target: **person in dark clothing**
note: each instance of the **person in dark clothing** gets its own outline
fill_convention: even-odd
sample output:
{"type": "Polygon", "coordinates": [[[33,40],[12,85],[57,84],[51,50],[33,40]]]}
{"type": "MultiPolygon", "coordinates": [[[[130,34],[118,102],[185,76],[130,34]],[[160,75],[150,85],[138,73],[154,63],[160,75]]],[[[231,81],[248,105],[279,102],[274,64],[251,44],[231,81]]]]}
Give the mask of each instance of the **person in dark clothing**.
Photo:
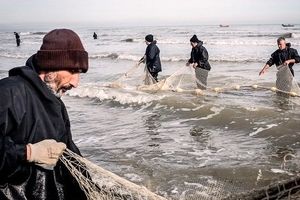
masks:
{"type": "Polygon", "coordinates": [[[145,41],[147,45],[146,51],[144,56],[140,59],[139,64],[143,62],[146,62],[146,65],[149,72],[153,78],[157,81],[158,81],[157,76],[158,78],[158,73],[162,71],[160,57],[160,51],[156,44],[157,42],[153,39],[153,35],[150,34],[145,37],[145,41]]]}
{"type": "Polygon", "coordinates": [[[59,200],[87,199],[86,196],[65,166],[59,161],[59,157],[66,148],[80,155],[80,151],[73,142],[70,127],[70,122],[66,108],[63,102],[60,98],[66,91],[78,86],[80,72],[85,73],[88,69],[88,54],[85,50],[77,34],[71,30],[65,29],[57,29],[47,33],[43,39],[43,43],[39,51],[28,59],[25,66],[14,68],[9,71],[9,77],[0,80],[0,89],[1,93],[0,104],[0,200],[11,199],[26,200],[30,199],[59,200]]]}
{"type": "Polygon", "coordinates": [[[94,31],[93,36],[94,37],[92,38],[97,39],[97,35],[94,31]]]}
{"type": "Polygon", "coordinates": [[[271,57],[267,62],[259,73],[259,75],[266,73],[266,72],[271,66],[275,64],[277,67],[281,65],[285,65],[288,66],[293,76],[294,76],[294,72],[293,68],[292,68],[295,63],[299,63],[300,61],[300,57],[296,49],[292,48],[290,43],[286,43],[286,41],[284,37],[279,37],[277,40],[278,48],[275,52],[271,54],[271,57]]]}
{"type": "Polygon", "coordinates": [[[16,32],[14,32],[16,40],[17,47],[18,46],[20,46],[20,35],[16,32]]]}
{"type": "Polygon", "coordinates": [[[208,62],[209,57],[208,53],[206,49],[203,45],[203,42],[198,39],[196,35],[192,35],[194,36],[190,39],[190,42],[192,47],[191,56],[186,65],[189,66],[193,65],[192,66],[195,70],[196,77],[197,81],[197,87],[200,89],[206,89],[207,85],[207,79],[209,70],[210,72],[211,67],[209,61],[208,62]]]}

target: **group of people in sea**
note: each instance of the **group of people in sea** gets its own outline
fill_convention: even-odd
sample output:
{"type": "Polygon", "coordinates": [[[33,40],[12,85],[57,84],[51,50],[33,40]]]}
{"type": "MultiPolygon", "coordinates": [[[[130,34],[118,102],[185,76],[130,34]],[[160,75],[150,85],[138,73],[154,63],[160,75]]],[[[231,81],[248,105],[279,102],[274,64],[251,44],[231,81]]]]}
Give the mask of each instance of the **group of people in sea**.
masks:
{"type": "MultiPolygon", "coordinates": [[[[192,47],[190,59],[187,61],[186,65],[188,66],[192,66],[195,70],[196,77],[198,81],[197,82],[197,86],[201,89],[205,89],[207,84],[207,80],[208,72],[211,68],[209,61],[208,62],[209,58],[208,52],[204,46],[202,41],[198,39],[199,38],[195,35],[194,34],[190,40],[190,43],[192,47]]],[[[150,34],[145,36],[145,42],[147,46],[144,56],[139,60],[139,64],[142,63],[146,63],[146,65],[147,69],[153,78],[157,81],[158,81],[158,73],[162,71],[162,67],[160,57],[160,50],[157,45],[157,42],[152,34],[150,34]]]]}
{"type": "MultiPolygon", "coordinates": [[[[198,39],[197,35],[193,35],[190,39],[190,43],[192,47],[190,58],[186,64],[188,66],[192,66],[195,70],[196,82],[199,89],[205,90],[207,86],[208,73],[211,69],[211,66],[209,62],[209,55],[207,49],[203,45],[203,41],[198,39]]],[[[283,65],[288,66],[293,76],[294,76],[293,64],[300,62],[300,57],[296,49],[292,48],[290,43],[287,43],[285,37],[279,37],[277,40],[278,49],[273,53],[272,53],[270,58],[259,73],[259,75],[263,75],[272,65],[280,66],[283,65]]],[[[140,60],[139,63],[145,62],[148,70],[154,79],[157,81],[158,73],[162,71],[162,68],[159,53],[160,55],[160,51],[157,46],[157,42],[153,39],[153,35],[150,34],[145,37],[145,41],[147,46],[145,54],[140,60]]]]}
{"type": "MultiPolygon", "coordinates": [[[[185,65],[195,68],[195,77],[197,81],[196,84],[199,89],[206,89],[207,85],[208,72],[211,70],[211,66],[209,62],[209,55],[207,49],[203,45],[203,41],[198,39],[197,35],[193,35],[190,39],[190,43],[192,47],[190,58],[185,65]]],[[[277,66],[284,65],[288,66],[293,76],[294,76],[293,64],[300,62],[300,58],[296,49],[291,48],[291,43],[287,43],[285,37],[279,37],[277,40],[278,49],[273,53],[271,54],[271,58],[268,60],[259,73],[259,75],[263,75],[271,66],[275,64],[277,66]]],[[[140,59],[138,64],[145,63],[149,72],[155,81],[158,82],[158,73],[162,71],[162,66],[160,58],[160,50],[158,46],[157,47],[157,42],[152,34],[150,34],[145,36],[145,42],[147,46],[144,56],[140,59]]],[[[17,46],[20,46],[20,35],[16,32],[14,32],[17,46]]],[[[94,40],[98,39],[98,35],[94,31],[93,36],[94,40]]]]}

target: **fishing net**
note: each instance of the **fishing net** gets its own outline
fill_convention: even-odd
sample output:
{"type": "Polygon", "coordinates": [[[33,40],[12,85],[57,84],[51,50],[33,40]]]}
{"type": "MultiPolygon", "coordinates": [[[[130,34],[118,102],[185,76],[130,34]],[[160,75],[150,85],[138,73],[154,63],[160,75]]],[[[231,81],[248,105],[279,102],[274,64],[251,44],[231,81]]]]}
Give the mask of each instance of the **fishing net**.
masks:
{"type": "Polygon", "coordinates": [[[129,70],[116,80],[109,84],[108,86],[112,88],[121,88],[125,87],[125,83],[124,85],[125,80],[131,76],[132,74],[136,72],[138,67],[139,67],[139,63],[137,63],[133,66],[129,69],[129,70]]]}
{"type": "Polygon", "coordinates": [[[145,76],[143,81],[144,83],[144,85],[153,85],[157,83],[157,82],[150,73],[146,65],[145,64],[144,73],[145,71],[145,76]]]}
{"type": "Polygon", "coordinates": [[[61,157],[60,159],[73,176],[77,181],[89,200],[164,200],[168,199],[181,200],[263,200],[286,199],[300,199],[300,177],[297,176],[291,179],[283,181],[280,181],[258,189],[249,190],[245,190],[243,183],[236,181],[230,181],[214,180],[203,177],[198,180],[189,180],[192,182],[185,182],[182,188],[184,192],[179,195],[170,195],[166,198],[158,195],[152,192],[146,188],[135,184],[122,178],[111,172],[100,167],[86,159],[78,155],[67,149],[61,157]]]}
{"type": "Polygon", "coordinates": [[[86,159],[78,155],[67,149],[64,153],[60,158],[62,162],[70,172],[79,184],[79,185],[86,195],[89,200],[164,200],[166,199],[152,192],[143,186],[139,186],[118,176],[115,174],[100,167],[86,159]]]}
{"type": "Polygon", "coordinates": [[[210,71],[197,67],[196,66],[195,71],[196,83],[198,88],[204,90],[207,88],[207,84],[208,72],[210,71]]]}
{"type": "Polygon", "coordinates": [[[236,90],[245,89],[255,89],[270,90],[277,93],[279,95],[287,97],[290,96],[296,97],[300,97],[300,89],[297,82],[293,76],[288,66],[284,66],[284,65],[277,67],[278,71],[277,72],[276,86],[271,87],[257,84],[249,84],[245,83],[240,85],[240,84],[233,83],[216,87],[212,84],[207,85],[207,82],[209,71],[201,68],[186,67],[186,66],[181,67],[171,75],[157,82],[152,76],[145,65],[144,70],[139,69],[137,64],[131,68],[123,75],[115,81],[108,86],[115,88],[124,88],[130,85],[135,87],[138,90],[146,91],[151,93],[155,93],[159,91],[170,91],[182,93],[189,93],[200,96],[208,94],[218,93],[223,92],[232,92],[236,90]]]}
{"type": "Polygon", "coordinates": [[[272,184],[261,189],[256,189],[248,192],[237,194],[230,195],[227,197],[222,199],[225,200],[238,200],[236,199],[245,200],[280,200],[278,199],[286,200],[290,200],[295,199],[299,200],[300,198],[300,177],[295,177],[290,180],[282,181],[272,184]]]}
{"type": "Polygon", "coordinates": [[[277,76],[276,83],[276,87],[278,91],[278,92],[290,94],[295,94],[299,95],[300,94],[300,90],[297,82],[291,72],[288,66],[284,65],[282,65],[276,68],[278,69],[276,76],[277,76]]]}
{"type": "MultiPolygon", "coordinates": [[[[186,67],[185,68],[181,68],[173,73],[173,74],[166,78],[161,80],[158,82],[155,81],[149,72],[145,74],[145,79],[149,79],[150,81],[146,82],[151,84],[146,84],[138,87],[139,90],[153,91],[156,92],[160,90],[167,90],[174,91],[178,91],[181,89],[180,87],[185,74],[183,72],[186,67]]],[[[145,69],[145,70],[149,71],[146,69],[145,69]]]]}

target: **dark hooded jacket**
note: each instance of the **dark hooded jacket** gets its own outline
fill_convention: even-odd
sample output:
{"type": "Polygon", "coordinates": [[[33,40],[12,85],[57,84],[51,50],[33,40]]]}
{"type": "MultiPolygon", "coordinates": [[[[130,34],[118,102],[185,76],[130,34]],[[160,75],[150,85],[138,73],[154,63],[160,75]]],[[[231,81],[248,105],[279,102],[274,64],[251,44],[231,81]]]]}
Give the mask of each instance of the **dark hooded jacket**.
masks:
{"type": "Polygon", "coordinates": [[[146,54],[146,64],[149,71],[153,73],[157,73],[162,71],[161,66],[160,55],[159,57],[160,51],[156,44],[156,41],[154,41],[148,45],[146,49],[145,56],[146,54]]]}
{"type": "Polygon", "coordinates": [[[205,69],[209,71],[211,68],[210,63],[208,61],[209,57],[208,53],[206,49],[203,45],[203,42],[201,41],[200,40],[197,46],[192,48],[191,55],[191,57],[188,62],[191,63],[196,63],[199,65],[196,67],[199,67],[203,69],[205,69]]]}
{"type": "Polygon", "coordinates": [[[25,64],[29,66],[15,68],[9,71],[9,77],[0,80],[0,89],[1,93],[0,104],[0,200],[9,199],[27,200],[36,199],[50,200],[73,199],[87,199],[75,180],[61,162],[58,162],[54,170],[47,170],[26,161],[26,144],[39,142],[45,139],[53,139],[59,142],[65,143],[69,149],[78,154],[81,154],[72,140],[70,128],[70,121],[64,103],[51,92],[33,69],[31,59],[25,64]]]}
{"type": "MultiPolygon", "coordinates": [[[[295,59],[296,62],[295,63],[299,63],[300,61],[300,57],[296,49],[291,48],[291,44],[289,43],[287,43],[287,48],[282,50],[278,49],[273,53],[272,53],[271,57],[266,64],[267,64],[270,66],[274,65],[278,66],[282,65],[285,61],[291,59],[295,59]]],[[[294,63],[290,63],[289,66],[290,69],[293,75],[294,75],[294,72],[292,68],[294,64],[294,63]]]]}

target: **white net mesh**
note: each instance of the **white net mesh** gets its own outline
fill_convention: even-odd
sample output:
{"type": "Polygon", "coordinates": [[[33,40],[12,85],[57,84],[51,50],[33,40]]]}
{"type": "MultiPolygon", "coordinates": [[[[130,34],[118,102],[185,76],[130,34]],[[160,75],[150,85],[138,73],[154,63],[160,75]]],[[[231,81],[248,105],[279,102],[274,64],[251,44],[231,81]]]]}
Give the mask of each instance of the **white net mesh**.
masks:
{"type": "Polygon", "coordinates": [[[139,186],[118,176],[115,174],[100,167],[86,159],[81,157],[69,150],[66,150],[60,159],[77,181],[89,200],[164,200],[168,199],[181,200],[259,200],[290,199],[300,199],[300,177],[297,176],[289,180],[277,182],[261,188],[248,191],[243,189],[243,183],[230,181],[210,180],[211,179],[202,178],[198,180],[190,180],[194,183],[185,183],[184,192],[177,196],[170,196],[166,198],[158,195],[152,192],[143,186],[139,186]]]}
{"type": "Polygon", "coordinates": [[[154,93],[161,90],[166,90],[183,93],[181,92],[189,93],[197,95],[204,95],[213,92],[213,93],[228,92],[236,90],[245,89],[257,89],[270,90],[279,94],[283,96],[287,96],[300,97],[300,89],[297,82],[293,76],[290,70],[287,66],[279,66],[278,69],[276,83],[276,87],[271,87],[262,85],[254,84],[245,84],[241,85],[232,83],[231,85],[224,85],[221,87],[213,87],[213,85],[207,83],[209,71],[204,69],[198,68],[195,69],[191,67],[181,67],[176,71],[168,77],[157,82],[152,76],[145,65],[144,71],[138,70],[138,64],[129,69],[130,70],[117,80],[113,82],[108,86],[118,88],[124,88],[131,84],[138,84],[133,86],[138,90],[142,90],[154,93]],[[137,76],[133,76],[138,74],[142,72],[141,80],[142,81],[138,82],[139,78],[137,76]],[[132,76],[133,82],[128,81],[132,76]]]}
{"type": "Polygon", "coordinates": [[[157,82],[150,73],[146,65],[145,66],[144,70],[145,74],[145,77],[143,81],[144,83],[144,85],[152,85],[157,83],[157,82]]]}
{"type": "Polygon", "coordinates": [[[108,171],[98,166],[86,159],[78,155],[67,149],[61,157],[60,159],[70,172],[77,181],[89,200],[164,200],[164,198],[152,192],[143,186],[139,186],[108,171]]]}
{"type": "Polygon", "coordinates": [[[298,95],[300,94],[300,90],[298,84],[294,78],[288,66],[284,65],[282,65],[276,68],[278,69],[276,76],[277,76],[276,83],[276,87],[279,92],[287,93],[292,94],[294,93],[298,95]]]}
{"type": "Polygon", "coordinates": [[[210,71],[200,68],[196,67],[195,70],[196,83],[198,88],[204,90],[207,88],[207,84],[208,72],[210,71]]]}
{"type": "Polygon", "coordinates": [[[138,70],[136,69],[140,66],[139,65],[137,62],[136,64],[129,69],[129,70],[116,80],[109,84],[109,87],[114,88],[120,88],[125,87],[125,84],[124,83],[127,78],[128,78],[138,70]]]}

